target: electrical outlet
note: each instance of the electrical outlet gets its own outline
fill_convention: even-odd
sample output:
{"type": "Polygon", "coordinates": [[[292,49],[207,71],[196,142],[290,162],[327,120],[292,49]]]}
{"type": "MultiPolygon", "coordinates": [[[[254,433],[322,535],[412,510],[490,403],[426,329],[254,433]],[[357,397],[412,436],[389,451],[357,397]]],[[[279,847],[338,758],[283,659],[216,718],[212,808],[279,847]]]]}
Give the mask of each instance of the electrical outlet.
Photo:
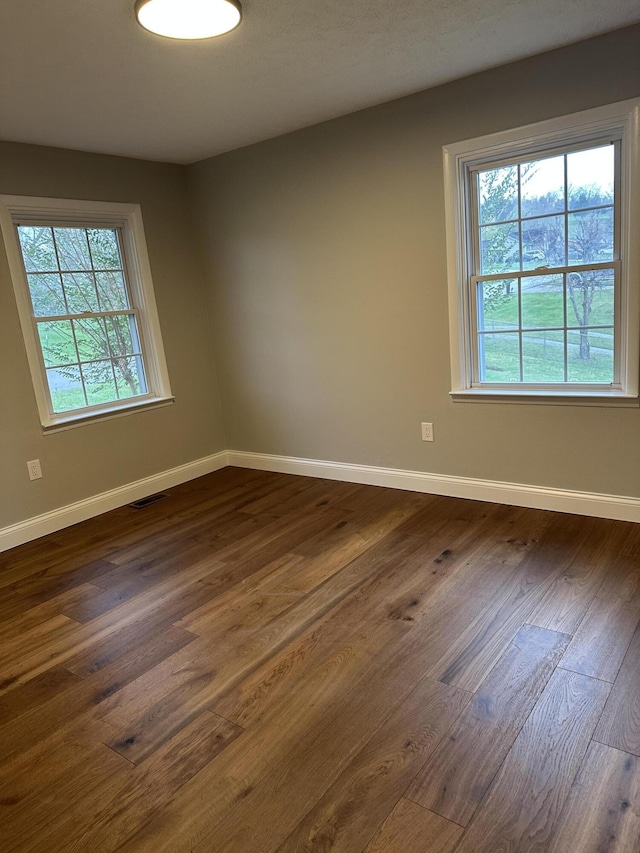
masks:
{"type": "Polygon", "coordinates": [[[424,422],[421,424],[422,434],[422,441],[433,442],[434,438],[433,424],[424,422]]]}
{"type": "Polygon", "coordinates": [[[36,459],[37,460],[28,461],[27,464],[29,475],[30,480],[34,480],[42,478],[42,473],[41,469],[40,460],[36,459]]]}

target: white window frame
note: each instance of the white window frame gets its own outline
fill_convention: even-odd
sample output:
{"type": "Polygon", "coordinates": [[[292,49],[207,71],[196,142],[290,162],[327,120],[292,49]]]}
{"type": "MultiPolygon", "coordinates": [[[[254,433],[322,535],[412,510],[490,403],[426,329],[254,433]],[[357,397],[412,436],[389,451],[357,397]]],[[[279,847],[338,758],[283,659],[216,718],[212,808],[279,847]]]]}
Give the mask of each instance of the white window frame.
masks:
{"type": "Polygon", "coordinates": [[[452,389],[450,393],[452,399],[490,402],[569,403],[588,405],[635,406],[639,404],[640,332],[640,99],[633,99],[445,146],[443,150],[452,389]],[[619,138],[621,150],[619,176],[616,190],[619,194],[619,221],[616,225],[621,255],[610,266],[620,265],[619,295],[615,334],[616,345],[620,349],[618,382],[609,387],[597,390],[586,385],[507,383],[500,386],[474,382],[477,341],[474,335],[472,282],[475,209],[471,175],[474,170],[521,161],[530,155],[532,159],[576,146],[600,143],[606,137],[619,138]]]}
{"type": "Polygon", "coordinates": [[[163,345],[140,206],[132,204],[2,195],[0,199],[0,226],[3,236],[41,424],[45,433],[128,413],[173,402],[163,345]],[[121,248],[132,305],[137,319],[147,386],[147,394],[59,413],[53,412],[42,351],[39,340],[17,228],[22,220],[52,226],[98,227],[117,228],[121,236],[121,248]]]}

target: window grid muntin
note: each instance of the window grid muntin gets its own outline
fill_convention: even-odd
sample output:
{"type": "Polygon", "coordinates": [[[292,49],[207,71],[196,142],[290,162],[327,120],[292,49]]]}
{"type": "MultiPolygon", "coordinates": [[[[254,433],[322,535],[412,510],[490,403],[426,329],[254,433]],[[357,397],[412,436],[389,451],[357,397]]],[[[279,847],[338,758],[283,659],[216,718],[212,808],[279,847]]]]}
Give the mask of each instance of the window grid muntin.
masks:
{"type": "Polygon", "coordinates": [[[71,412],[81,412],[87,409],[96,410],[105,409],[122,400],[139,400],[149,396],[149,389],[144,348],[144,341],[139,322],[139,312],[133,305],[121,224],[82,220],[82,222],[20,217],[14,221],[21,260],[26,278],[27,290],[34,328],[45,393],[50,415],[54,416],[71,412]],[[101,302],[96,273],[121,273],[127,305],[127,309],[117,310],[76,312],[63,315],[36,316],[30,284],[29,275],[55,275],[59,277],[65,306],[69,311],[69,304],[63,275],[88,274],[92,276],[99,306],[101,302]],[[53,400],[48,371],[59,368],[45,364],[44,353],[38,330],[39,323],[70,320],[75,353],[78,360],[58,367],[77,367],[80,377],[85,406],[56,409],[53,400]],[[131,333],[132,344],[136,339],[141,351],[114,356],[110,339],[105,326],[105,337],[110,356],[105,358],[82,360],[80,356],[74,320],[111,317],[126,316],[133,321],[135,333],[131,333]],[[22,226],[46,228],[50,230],[58,268],[54,270],[27,271],[19,230],[22,226]],[[84,231],[92,269],[62,269],[55,230],[64,228],[84,231]],[[100,362],[110,363],[116,394],[116,398],[100,403],[90,403],[82,365],[100,362]],[[103,230],[115,233],[121,268],[96,269],[88,233],[92,230],[103,230]],[[115,372],[115,362],[118,358],[135,359],[140,393],[121,397],[115,372]]]}
{"type": "Polygon", "coordinates": [[[468,354],[471,370],[470,388],[536,390],[564,387],[572,391],[583,389],[593,391],[621,388],[621,355],[623,348],[621,321],[621,228],[620,215],[621,191],[622,135],[617,133],[585,140],[577,144],[549,146],[542,151],[534,149],[519,152],[516,156],[467,163],[465,170],[470,229],[467,233],[469,250],[471,275],[467,276],[466,299],[471,337],[468,354]],[[614,312],[613,325],[604,328],[613,328],[613,383],[579,382],[550,383],[524,382],[523,374],[522,335],[522,330],[521,279],[532,275],[563,275],[565,377],[568,376],[568,354],[567,333],[582,328],[566,325],[568,317],[566,276],[571,272],[594,271],[599,269],[612,269],[614,273],[614,312]],[[481,333],[478,327],[478,283],[483,281],[516,279],[518,287],[518,334],[520,373],[520,382],[488,382],[481,377],[481,333]],[[589,208],[568,209],[568,155],[581,151],[602,148],[609,144],[614,146],[613,204],[595,205],[589,208]],[[526,163],[555,157],[564,156],[564,211],[522,218],[521,166],[526,163]],[[580,264],[569,264],[569,215],[599,209],[613,209],[613,258],[609,261],[580,264]],[[545,218],[560,215],[564,217],[564,242],[565,264],[560,266],[546,266],[523,270],[522,221],[545,218]],[[480,224],[479,176],[481,172],[517,165],[518,185],[518,219],[480,224]],[[519,270],[507,270],[485,274],[481,273],[482,256],[481,235],[483,227],[501,224],[518,224],[519,270]]]}
{"type": "Polygon", "coordinates": [[[618,290],[617,282],[620,274],[621,261],[614,262],[597,264],[592,267],[584,265],[580,268],[589,271],[593,269],[614,270],[614,323],[597,323],[587,326],[577,324],[569,324],[566,304],[568,288],[566,284],[566,275],[576,271],[574,267],[565,267],[560,269],[550,268],[512,272],[507,274],[498,273],[480,276],[470,276],[470,314],[473,324],[473,335],[475,343],[471,351],[473,377],[472,388],[508,388],[517,385],[513,381],[500,383],[495,381],[488,382],[481,377],[482,367],[481,339],[489,334],[501,335],[517,333],[519,343],[520,381],[519,386],[536,388],[551,384],[546,382],[535,383],[523,381],[522,334],[535,331],[563,331],[565,339],[565,376],[568,376],[568,357],[567,336],[568,332],[578,332],[582,329],[594,330],[601,329],[614,329],[613,340],[614,375],[612,383],[576,382],[567,379],[564,383],[555,383],[555,388],[565,383],[572,391],[580,387],[592,390],[607,390],[620,387],[619,362],[615,348],[621,344],[618,340],[616,321],[616,302],[618,290]],[[564,327],[522,327],[522,297],[521,278],[543,277],[563,274],[564,327]],[[517,279],[518,295],[518,329],[480,330],[479,325],[479,305],[478,294],[479,286],[485,281],[498,281],[508,279],[517,279]]]}

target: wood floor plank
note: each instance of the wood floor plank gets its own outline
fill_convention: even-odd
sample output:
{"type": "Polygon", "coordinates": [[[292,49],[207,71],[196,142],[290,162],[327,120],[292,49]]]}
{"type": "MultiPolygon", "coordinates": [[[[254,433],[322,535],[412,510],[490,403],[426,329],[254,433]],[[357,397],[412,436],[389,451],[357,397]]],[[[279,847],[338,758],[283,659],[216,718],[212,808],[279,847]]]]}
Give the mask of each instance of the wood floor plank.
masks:
{"type": "Polygon", "coordinates": [[[414,654],[427,667],[438,659],[459,633],[461,624],[468,624],[484,605],[483,596],[470,594],[435,596],[430,609],[426,602],[432,582],[437,590],[439,581],[446,581],[448,566],[435,564],[430,545],[419,546],[399,560],[395,543],[404,542],[404,537],[392,538],[391,553],[397,557],[365,581],[361,588],[322,620],[318,620],[292,644],[273,657],[212,706],[214,710],[246,727],[250,727],[260,720],[270,707],[296,688],[300,674],[328,654],[327,649],[350,638],[358,638],[364,645],[374,633],[390,622],[411,629],[411,646],[414,654]],[[408,584],[414,597],[409,599],[402,591],[403,582],[408,584]],[[408,568],[420,573],[417,582],[408,568]],[[420,619],[413,616],[422,610],[420,619]],[[406,609],[401,609],[400,600],[406,609]]]}
{"type": "Polygon", "coordinates": [[[114,567],[106,559],[99,559],[86,562],[82,560],[71,559],[52,566],[48,567],[12,585],[13,590],[27,597],[32,601],[37,600],[44,600],[64,592],[80,584],[91,583],[97,578],[114,567]],[[75,565],[77,561],[82,562],[80,566],[75,565]]]}
{"type": "Polygon", "coordinates": [[[406,798],[463,826],[467,826],[524,723],[544,689],[570,640],[570,636],[527,625],[521,628],[510,647],[488,676],[448,735],[427,761],[405,794],[406,798]]]}
{"type": "Polygon", "coordinates": [[[577,853],[569,844],[635,846],[637,760],[631,753],[640,750],[640,622],[640,535],[632,524],[305,477],[229,468],[167,490],[167,497],[141,510],[123,507],[3,554],[0,582],[0,827],[2,850],[155,853],[271,853],[291,851],[486,853],[525,851],[577,853]],[[575,635],[551,677],[566,638],[558,629],[575,635]],[[599,677],[563,669],[567,663],[599,677]]]}
{"type": "Polygon", "coordinates": [[[314,478],[302,477],[292,477],[286,481],[278,488],[266,495],[260,496],[243,506],[241,511],[250,515],[274,514],[280,516],[287,515],[291,507],[295,508],[300,505],[300,502],[308,504],[317,493],[317,487],[320,481],[314,478]]]}
{"type": "MultiPolygon", "coordinates": [[[[408,660],[397,655],[398,642],[406,633],[406,627],[395,623],[389,623],[372,634],[367,645],[358,637],[338,649],[318,667],[301,680],[296,691],[283,697],[280,702],[270,707],[258,724],[249,729],[215,761],[190,780],[167,804],[162,812],[152,817],[146,825],[123,846],[123,851],[166,853],[181,853],[192,850],[226,815],[243,802],[272,770],[285,773],[291,751],[301,749],[322,732],[330,740],[332,727],[339,718],[357,723],[354,708],[366,708],[371,704],[378,715],[386,708],[388,713],[403,697],[399,685],[414,685],[422,675],[423,665],[412,656],[408,660]]],[[[341,760],[348,759],[343,750],[341,760]]]]}
{"type": "Polygon", "coordinates": [[[166,581],[183,572],[204,557],[215,558],[215,550],[210,543],[204,544],[189,537],[176,536],[165,542],[159,552],[160,543],[156,541],[152,551],[149,551],[149,544],[145,545],[143,553],[135,559],[126,560],[117,565],[112,565],[111,569],[95,578],[93,583],[104,591],[115,593],[132,591],[135,595],[161,582],[166,581]]]}
{"type": "Polygon", "coordinates": [[[279,853],[318,849],[347,852],[359,849],[365,840],[371,839],[387,816],[416,772],[443,738],[452,723],[468,703],[470,697],[465,692],[424,678],[401,705],[381,727],[282,844],[279,853]]]}
{"type": "Polygon", "coordinates": [[[405,799],[401,799],[391,813],[366,849],[365,853],[427,853],[453,853],[463,832],[463,828],[405,799]]]}
{"type": "MultiPolygon", "coordinates": [[[[246,641],[229,645],[203,639],[198,641],[181,655],[173,656],[161,670],[164,684],[175,687],[154,701],[148,689],[136,692],[145,704],[145,710],[125,725],[109,743],[110,747],[136,763],[142,761],[161,744],[206,707],[210,706],[325,614],[335,608],[373,572],[380,572],[392,561],[398,560],[418,547],[417,541],[406,539],[403,544],[390,550],[382,543],[379,549],[371,549],[340,572],[335,573],[298,603],[270,621],[246,641]]],[[[140,706],[135,701],[128,709],[124,703],[110,719],[115,722],[138,712],[140,706]]]]}
{"type": "Polygon", "coordinates": [[[101,788],[115,772],[121,771],[126,763],[121,757],[104,747],[97,755],[88,750],[83,756],[85,760],[73,766],[73,771],[57,778],[55,786],[50,786],[45,790],[40,789],[37,796],[32,795],[19,803],[4,809],[0,823],[0,849],[10,851],[30,851],[38,847],[46,836],[48,829],[57,814],[63,813],[66,806],[91,792],[101,788]]]}
{"type": "Polygon", "coordinates": [[[613,596],[601,598],[597,596],[592,603],[565,654],[560,664],[563,668],[609,682],[614,682],[640,619],[640,600],[628,602],[613,596]],[[615,630],[610,629],[615,624],[615,630]]]}
{"type": "MultiPolygon", "coordinates": [[[[394,539],[385,540],[406,517],[406,510],[391,509],[386,511],[373,522],[370,518],[361,518],[356,512],[349,520],[341,520],[280,560],[275,561],[217,599],[180,621],[179,625],[196,634],[215,634],[221,638],[226,631],[245,633],[266,620],[269,614],[276,615],[278,608],[285,609],[287,600],[292,604],[319,586],[338,571],[371,550],[368,560],[379,553],[373,548],[385,539],[382,549],[393,550],[393,543],[397,541],[399,555],[406,559],[412,551],[422,553],[425,563],[431,555],[435,561],[440,548],[471,536],[467,526],[463,534],[446,523],[436,526],[425,547],[404,535],[394,539]]],[[[442,576],[442,570],[436,567],[426,580],[420,578],[421,589],[433,586],[433,576],[442,576]]],[[[407,566],[405,574],[409,575],[411,566],[407,566]]],[[[401,618],[397,607],[396,618],[401,618]]]]}
{"type": "MultiPolygon", "coordinates": [[[[5,815],[11,813],[21,803],[29,801],[32,805],[59,787],[60,781],[75,774],[77,768],[87,762],[97,761],[105,754],[111,759],[102,741],[108,735],[109,725],[100,720],[86,719],[71,725],[60,725],[46,739],[29,744],[12,759],[0,767],[0,805],[7,808],[5,815]]],[[[122,767],[122,758],[117,764],[122,767]]]]}
{"type": "Polygon", "coordinates": [[[601,587],[606,576],[615,571],[615,567],[619,562],[619,552],[628,535],[625,527],[607,519],[592,519],[586,534],[569,566],[560,574],[549,588],[536,609],[529,618],[529,623],[548,629],[570,634],[575,633],[591,603],[601,587]]]}
{"type": "Polygon", "coordinates": [[[105,712],[116,699],[117,693],[128,683],[147,671],[194,639],[189,633],[176,628],[170,628],[162,634],[131,650],[111,664],[40,705],[14,719],[2,728],[0,742],[0,766],[35,744],[44,740],[62,727],[71,724],[87,712],[105,712]]]}
{"type": "MultiPolygon", "coordinates": [[[[401,673],[392,661],[386,670],[382,669],[369,681],[361,682],[359,691],[331,716],[326,717],[318,727],[307,728],[288,754],[286,764],[274,767],[194,849],[194,853],[214,850],[218,853],[241,850],[245,853],[267,853],[271,851],[299,849],[296,843],[280,845],[327,788],[349,764],[389,715],[412,690],[411,681],[401,678],[401,673]],[[279,792],[283,808],[275,812],[272,808],[273,791],[279,792]]],[[[465,693],[424,679],[419,691],[419,698],[430,707],[422,721],[424,728],[414,719],[410,728],[404,715],[398,725],[405,729],[404,736],[391,726],[384,732],[390,739],[386,746],[399,763],[410,760],[412,749],[405,743],[415,735],[417,750],[427,750],[445,733],[447,720],[454,719],[469,699],[465,693]],[[435,723],[436,707],[440,708],[439,720],[435,723]]],[[[363,761],[379,773],[374,756],[384,748],[380,740],[375,740],[371,754],[367,752],[363,761]]],[[[412,703],[408,713],[416,716],[416,705],[412,703]]],[[[306,824],[302,829],[304,838],[307,829],[306,824]]],[[[394,800],[386,805],[388,811],[394,800]]]]}
{"type": "Polygon", "coordinates": [[[56,638],[46,644],[29,645],[17,654],[12,653],[14,648],[2,650],[8,653],[0,655],[0,691],[19,681],[26,682],[54,664],[61,664],[84,649],[116,633],[128,625],[145,618],[162,608],[167,595],[175,595],[179,589],[186,588],[210,574],[223,575],[223,568],[214,561],[205,557],[186,570],[180,577],[157,585],[85,625],[73,622],[65,617],[57,617],[45,625],[56,633],[56,638]]]}
{"type": "Polygon", "coordinates": [[[482,606],[482,599],[467,597],[463,603],[456,598],[447,600],[426,626],[422,626],[419,615],[428,613],[427,598],[445,582],[455,565],[439,559],[443,543],[453,544],[461,555],[475,549],[477,544],[466,528],[463,534],[459,528],[444,524],[425,543],[416,537],[393,533],[348,566],[351,572],[356,566],[362,573],[362,585],[333,611],[318,619],[292,643],[270,658],[213,705],[213,709],[244,726],[250,726],[260,719],[267,709],[290,689],[294,689],[299,673],[328,654],[327,648],[346,641],[348,637],[360,636],[363,643],[382,624],[390,620],[409,627],[421,626],[422,640],[415,652],[427,663],[430,659],[424,650],[444,648],[450,642],[445,627],[454,611],[477,612],[482,606]],[[468,539],[470,551],[465,551],[462,542],[468,539]]]}
{"type": "MultiPolygon", "coordinates": [[[[300,514],[312,511],[316,508],[335,506],[357,492],[359,486],[351,483],[335,481],[314,479],[309,487],[291,497],[273,503],[268,512],[272,514],[282,515],[289,514],[300,514]]],[[[247,511],[248,507],[243,507],[242,512],[247,511]]]]}
{"type": "Polygon", "coordinates": [[[286,553],[291,551],[298,545],[329,527],[332,522],[339,522],[345,519],[345,514],[333,508],[323,508],[299,517],[275,518],[269,526],[253,533],[238,542],[231,541],[228,546],[218,554],[218,559],[230,564],[240,560],[244,563],[250,563],[254,572],[286,553]]]}
{"type": "Polygon", "coordinates": [[[0,728],[15,719],[54,698],[79,682],[80,678],[62,667],[52,667],[25,684],[0,696],[0,728]]]}
{"type": "Polygon", "coordinates": [[[593,738],[600,742],[640,757],[640,627],[635,633],[612,689],[593,738]]]}
{"type": "MultiPolygon", "coordinates": [[[[160,637],[174,625],[184,614],[210,600],[218,594],[216,587],[197,582],[182,589],[169,597],[151,612],[145,613],[144,618],[138,619],[122,627],[116,632],[85,645],[64,660],[64,668],[84,678],[96,672],[156,637],[160,637]]],[[[182,634],[185,644],[194,640],[196,636],[182,629],[182,634]]]]}
{"type": "Polygon", "coordinates": [[[65,610],[74,608],[81,602],[86,602],[98,598],[104,590],[91,583],[74,584],[70,589],[56,595],[52,593],[50,597],[43,600],[42,596],[37,596],[33,598],[8,591],[15,599],[7,610],[1,605],[3,612],[3,617],[0,621],[0,643],[3,643],[30,630],[48,619],[61,615],[68,615],[65,610]]]}
{"type": "Polygon", "coordinates": [[[636,757],[601,744],[592,742],[573,786],[565,808],[558,823],[548,853],[565,853],[571,849],[582,853],[629,853],[640,850],[640,760],[636,757]]]}
{"type": "Polygon", "coordinates": [[[574,548],[582,536],[582,525],[574,516],[556,518],[546,532],[544,539],[525,555],[522,561],[498,590],[491,601],[463,631],[432,668],[429,673],[432,677],[471,691],[476,691],[492,667],[508,646],[519,629],[527,620],[552,582],[571,560],[574,548]]]}
{"type": "Polygon", "coordinates": [[[239,727],[207,711],[195,720],[175,738],[171,740],[143,766],[134,768],[122,767],[112,774],[103,785],[62,808],[57,818],[50,821],[47,831],[39,834],[38,842],[30,849],[47,853],[53,850],[86,851],[114,851],[156,810],[243,732],[239,727]],[[71,833],[74,839],[73,844],[68,843],[71,833]]]}
{"type": "Polygon", "coordinates": [[[42,622],[24,633],[4,642],[0,648],[0,695],[18,682],[22,676],[31,671],[30,662],[37,661],[31,677],[35,676],[55,663],[50,649],[68,646],[73,643],[79,628],[78,623],[60,614],[42,622]]]}
{"type": "Polygon", "coordinates": [[[546,851],[575,776],[581,764],[608,693],[608,686],[602,682],[579,674],[557,669],[538,703],[522,729],[455,853],[495,853],[499,851],[546,851]]]}

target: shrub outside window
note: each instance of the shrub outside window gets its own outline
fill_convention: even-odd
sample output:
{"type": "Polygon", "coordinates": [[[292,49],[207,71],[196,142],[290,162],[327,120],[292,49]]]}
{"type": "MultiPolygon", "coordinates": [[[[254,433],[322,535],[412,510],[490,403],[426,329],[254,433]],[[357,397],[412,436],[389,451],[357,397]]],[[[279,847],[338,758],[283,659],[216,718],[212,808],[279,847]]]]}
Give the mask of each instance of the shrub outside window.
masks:
{"type": "Polygon", "coordinates": [[[139,206],[10,197],[2,197],[2,223],[42,424],[47,429],[171,400],[139,206]]]}
{"type": "Polygon", "coordinates": [[[594,401],[638,399],[638,252],[631,235],[638,216],[638,105],[635,101],[445,147],[453,398],[505,399],[511,396],[532,399],[594,401]]]}

